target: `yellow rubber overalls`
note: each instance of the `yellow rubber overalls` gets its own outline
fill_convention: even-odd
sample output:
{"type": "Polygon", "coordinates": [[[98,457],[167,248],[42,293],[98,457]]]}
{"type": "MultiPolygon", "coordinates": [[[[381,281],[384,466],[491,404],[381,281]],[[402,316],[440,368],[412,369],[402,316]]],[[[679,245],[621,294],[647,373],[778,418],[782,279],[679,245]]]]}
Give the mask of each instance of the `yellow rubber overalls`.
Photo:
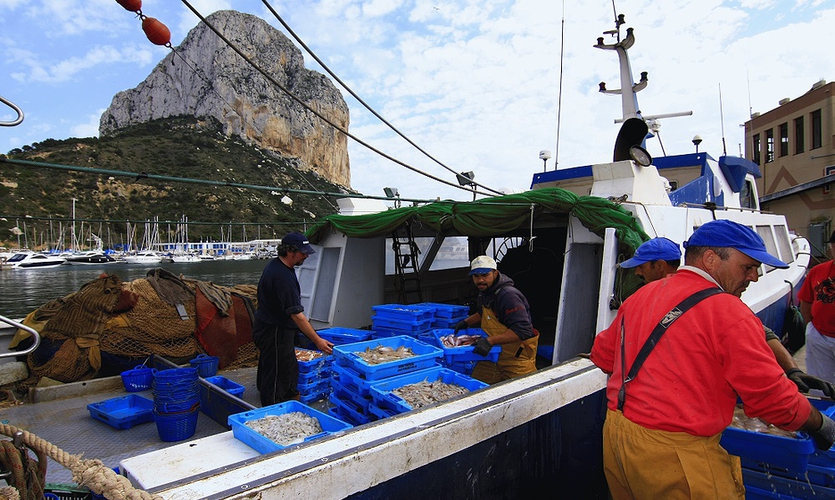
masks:
{"type": "MultiPolygon", "coordinates": [[[[526,340],[501,345],[502,349],[497,363],[482,361],[477,363],[471,376],[486,383],[491,384],[530,373],[536,371],[535,359],[538,345],[538,332],[534,329],[535,336],[526,340]]],[[[498,320],[496,315],[489,307],[482,307],[481,318],[481,328],[490,336],[498,335],[504,333],[509,328],[498,320]]]]}

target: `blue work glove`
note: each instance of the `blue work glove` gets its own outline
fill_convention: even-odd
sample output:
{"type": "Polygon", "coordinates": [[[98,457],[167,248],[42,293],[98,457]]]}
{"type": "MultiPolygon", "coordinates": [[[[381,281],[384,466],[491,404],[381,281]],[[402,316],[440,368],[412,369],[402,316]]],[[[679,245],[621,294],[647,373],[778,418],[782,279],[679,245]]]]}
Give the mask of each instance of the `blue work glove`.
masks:
{"type": "Polygon", "coordinates": [[[793,368],[786,372],[788,378],[797,385],[799,391],[803,393],[808,393],[810,389],[817,389],[822,391],[827,398],[835,399],[835,386],[832,384],[822,379],[805,373],[801,370],[797,368],[793,368]]]}
{"type": "Polygon", "coordinates": [[[454,333],[456,336],[461,329],[466,330],[469,326],[465,320],[460,321],[454,325],[454,333]]]}
{"type": "Polygon", "coordinates": [[[488,337],[480,337],[476,344],[473,352],[478,355],[483,356],[487,356],[490,351],[492,347],[487,338],[488,337]]]}
{"type": "Polygon", "coordinates": [[[820,428],[817,431],[809,432],[814,441],[817,448],[821,450],[828,450],[835,442],[835,422],[830,418],[823,414],[822,417],[823,421],[820,428]]]}

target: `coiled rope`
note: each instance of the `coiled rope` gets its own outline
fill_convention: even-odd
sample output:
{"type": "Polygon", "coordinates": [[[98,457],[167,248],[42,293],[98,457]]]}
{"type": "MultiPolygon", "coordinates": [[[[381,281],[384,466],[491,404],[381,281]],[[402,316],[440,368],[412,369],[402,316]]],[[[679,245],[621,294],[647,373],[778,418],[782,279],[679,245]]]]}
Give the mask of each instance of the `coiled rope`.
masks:
{"type": "MultiPolygon", "coordinates": [[[[21,433],[21,443],[30,449],[44,454],[69,470],[72,474],[73,481],[79,485],[88,487],[94,493],[105,496],[108,500],[161,500],[161,497],[133,487],[127,478],[118,474],[103,464],[100,460],[90,459],[83,459],[79,456],[67,453],[51,443],[35,435],[7,424],[0,424],[0,434],[12,437],[17,433],[21,433]]],[[[20,496],[18,491],[10,487],[0,488],[0,500],[18,500],[20,496]]]]}

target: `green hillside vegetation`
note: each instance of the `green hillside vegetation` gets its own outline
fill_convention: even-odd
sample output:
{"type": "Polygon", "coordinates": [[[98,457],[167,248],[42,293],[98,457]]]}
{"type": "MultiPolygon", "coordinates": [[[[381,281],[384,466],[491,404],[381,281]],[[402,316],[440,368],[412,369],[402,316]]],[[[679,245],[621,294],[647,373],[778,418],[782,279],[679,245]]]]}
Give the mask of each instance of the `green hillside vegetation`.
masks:
{"type": "MultiPolygon", "coordinates": [[[[213,241],[279,237],[291,230],[304,230],[306,224],[336,211],[336,198],[307,194],[160,180],[0,163],[0,244],[13,248],[25,240],[30,248],[54,247],[61,232],[68,247],[67,229],[71,223],[73,197],[78,231],[82,221],[105,241],[105,247],[124,242],[128,220],[133,226],[158,217],[162,242],[173,240],[177,221],[185,216],[189,219],[188,234],[190,241],[213,241]],[[281,201],[286,193],[293,200],[292,206],[281,201]],[[15,227],[26,232],[17,236],[15,227]]],[[[49,139],[9,151],[8,159],[128,172],[332,193],[349,192],[346,188],[330,183],[313,171],[299,169],[298,161],[246,143],[239,137],[226,137],[215,119],[204,121],[190,116],[156,120],[129,128],[112,137],[92,138],[49,139]]],[[[144,229],[140,227],[134,237],[141,240],[144,229]]]]}

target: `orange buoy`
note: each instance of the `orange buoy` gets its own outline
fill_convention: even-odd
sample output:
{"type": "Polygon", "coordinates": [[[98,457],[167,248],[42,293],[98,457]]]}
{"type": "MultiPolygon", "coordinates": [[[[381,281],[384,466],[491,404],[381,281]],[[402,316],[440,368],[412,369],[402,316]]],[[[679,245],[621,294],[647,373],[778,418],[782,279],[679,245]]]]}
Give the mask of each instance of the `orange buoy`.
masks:
{"type": "Polygon", "coordinates": [[[140,11],[142,4],[142,0],[115,0],[127,10],[133,12],[140,11]]]}
{"type": "Polygon", "coordinates": [[[154,18],[149,17],[145,17],[142,22],[142,28],[149,40],[155,44],[164,46],[170,43],[170,31],[165,24],[154,18]]]}

